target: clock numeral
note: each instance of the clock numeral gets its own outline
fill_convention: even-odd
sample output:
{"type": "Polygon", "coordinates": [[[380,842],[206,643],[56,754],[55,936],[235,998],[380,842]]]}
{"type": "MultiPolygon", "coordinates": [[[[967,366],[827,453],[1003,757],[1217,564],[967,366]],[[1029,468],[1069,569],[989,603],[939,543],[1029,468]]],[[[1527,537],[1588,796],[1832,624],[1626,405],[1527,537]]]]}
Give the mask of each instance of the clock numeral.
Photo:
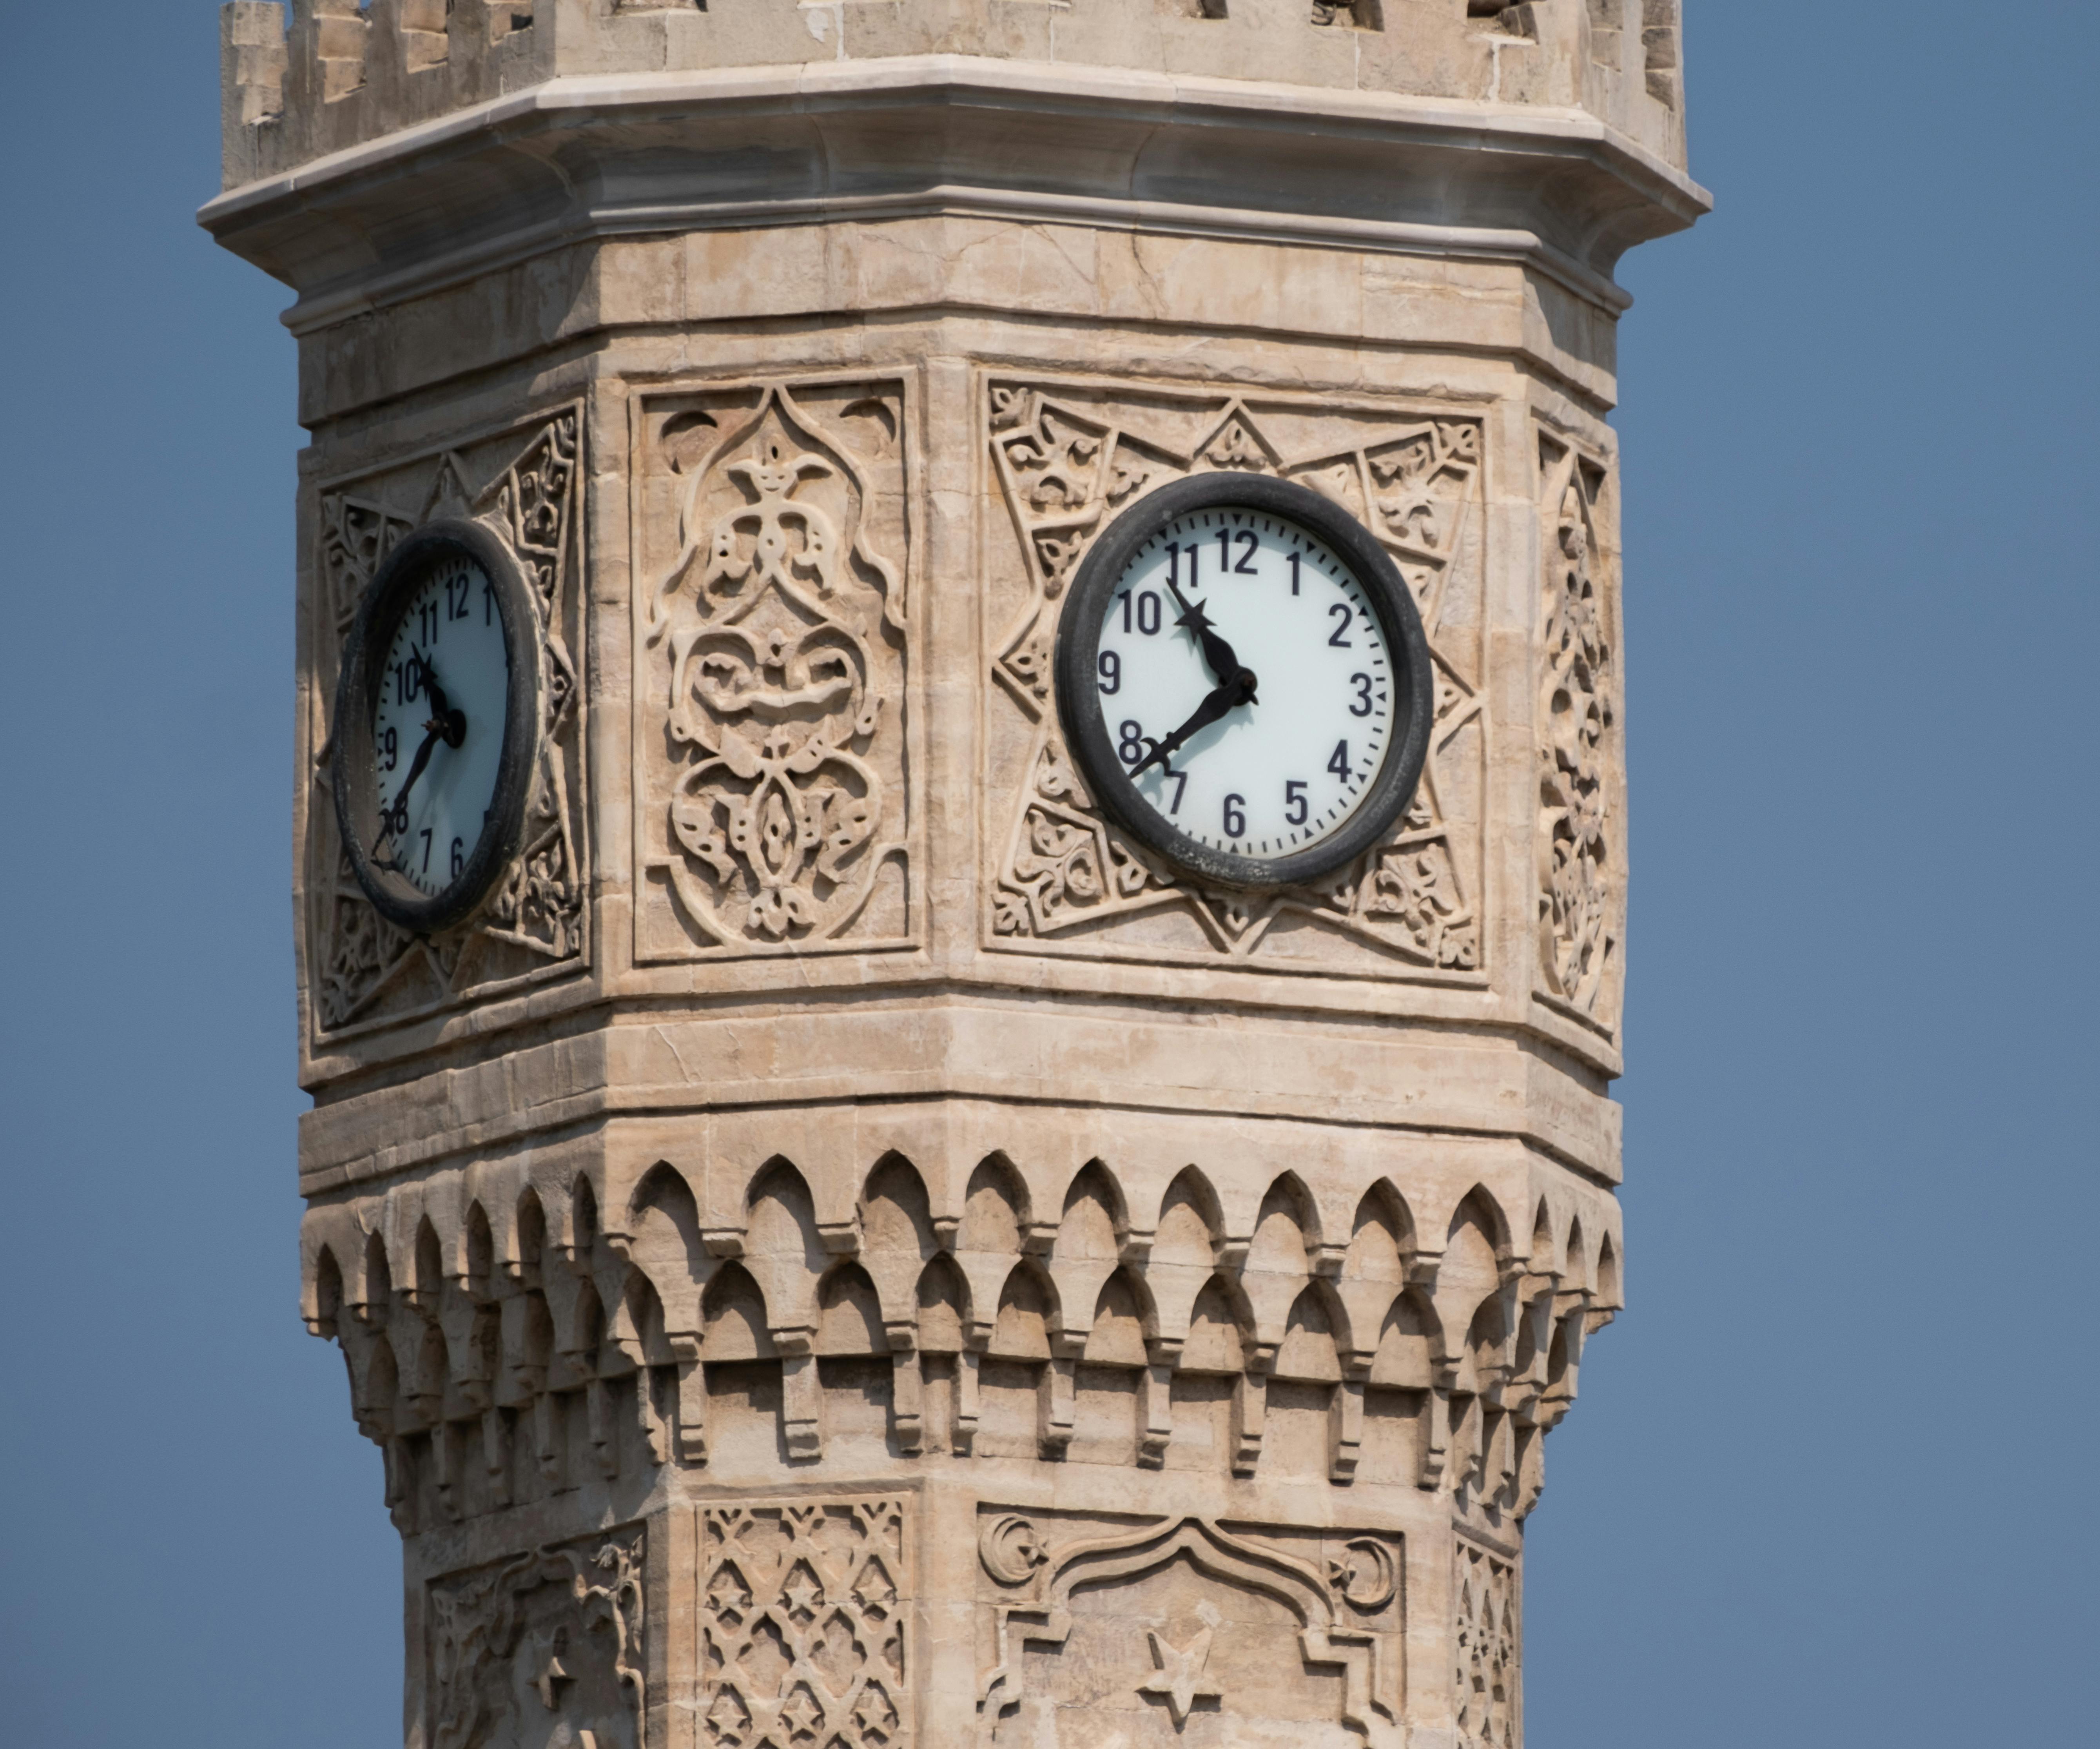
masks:
{"type": "Polygon", "coordinates": [[[421,631],[421,641],[426,644],[435,644],[438,637],[440,621],[438,604],[435,600],[423,603],[418,609],[418,623],[421,631]]]}
{"type": "Polygon", "coordinates": [[[1251,531],[1241,531],[1236,534],[1221,528],[1216,535],[1220,549],[1220,573],[1256,575],[1253,562],[1260,549],[1259,537],[1251,531]],[[1230,543],[1236,541],[1244,550],[1237,563],[1231,559],[1230,543]]]}
{"type": "Polygon", "coordinates": [[[390,773],[397,767],[399,752],[399,739],[397,728],[389,727],[379,740],[377,750],[383,762],[382,770],[390,773]]]}
{"type": "Polygon", "coordinates": [[[1325,770],[1344,782],[1350,781],[1352,775],[1347,740],[1338,741],[1325,770]]]}
{"type": "Polygon", "coordinates": [[[422,828],[419,834],[423,841],[423,849],[421,863],[421,872],[427,875],[429,866],[430,849],[434,834],[432,828],[422,828]]]}
{"type": "Polygon", "coordinates": [[[1099,690],[1105,695],[1113,695],[1119,691],[1121,682],[1121,666],[1119,655],[1113,651],[1102,651],[1099,656],[1097,666],[1100,676],[1099,690]]]}
{"type": "Polygon", "coordinates": [[[1346,603],[1338,602],[1330,604],[1328,612],[1338,621],[1328,641],[1330,647],[1354,647],[1347,635],[1352,620],[1352,611],[1346,603]]]}
{"type": "Polygon", "coordinates": [[[1301,568],[1302,554],[1294,551],[1287,556],[1290,577],[1290,593],[1294,598],[1300,594],[1301,568]]]}
{"type": "Polygon", "coordinates": [[[1140,762],[1145,756],[1144,738],[1140,724],[1134,720],[1124,720],[1118,727],[1118,755],[1125,764],[1133,766],[1140,762]]]}
{"type": "Polygon", "coordinates": [[[422,665],[417,657],[412,655],[393,665],[392,673],[395,680],[397,704],[405,705],[413,701],[422,691],[422,665]]]}
{"type": "Polygon", "coordinates": [[[450,877],[454,880],[458,879],[464,869],[465,859],[465,848],[463,838],[456,836],[452,841],[450,853],[450,877]]]}
{"type": "Polygon", "coordinates": [[[1162,764],[1162,775],[1174,782],[1176,786],[1173,797],[1168,810],[1170,815],[1178,815],[1187,784],[1188,775],[1185,771],[1176,771],[1168,764],[1162,764]]]}
{"type": "Polygon", "coordinates": [[[1179,563],[1180,556],[1185,550],[1189,561],[1189,573],[1185,586],[1193,592],[1199,585],[1198,561],[1200,554],[1200,547],[1192,545],[1185,549],[1177,543],[1170,542],[1167,545],[1169,561],[1168,587],[1172,588],[1180,584],[1179,563]]]}
{"type": "MultiPolygon", "coordinates": [[[[1138,595],[1136,601],[1135,629],[1146,636],[1156,635],[1161,630],[1163,621],[1161,599],[1156,592],[1146,591],[1138,595]]],[[[1115,598],[1123,603],[1123,631],[1127,634],[1133,630],[1133,619],[1132,591],[1123,590],[1115,598]]]]}
{"type": "Polygon", "coordinates": [[[1284,785],[1286,816],[1289,824],[1303,826],[1309,817],[1309,805],[1307,784],[1301,780],[1289,780],[1284,785]]]}
{"type": "Polygon", "coordinates": [[[492,625],[493,621],[493,590],[492,582],[484,581],[483,591],[484,603],[484,626],[492,625]]]}
{"type": "Polygon", "coordinates": [[[1373,706],[1371,693],[1372,682],[1369,674],[1356,673],[1350,676],[1351,682],[1357,689],[1357,700],[1350,706],[1350,713],[1359,718],[1369,717],[1372,713],[1373,706]]]}
{"type": "Polygon", "coordinates": [[[446,581],[446,617],[449,620],[464,620],[470,616],[471,594],[471,581],[468,576],[462,576],[446,581]]]}
{"type": "Polygon", "coordinates": [[[1222,824],[1227,838],[1238,839],[1245,835],[1246,824],[1244,810],[1246,797],[1233,793],[1224,797],[1223,802],[1222,824]]]}

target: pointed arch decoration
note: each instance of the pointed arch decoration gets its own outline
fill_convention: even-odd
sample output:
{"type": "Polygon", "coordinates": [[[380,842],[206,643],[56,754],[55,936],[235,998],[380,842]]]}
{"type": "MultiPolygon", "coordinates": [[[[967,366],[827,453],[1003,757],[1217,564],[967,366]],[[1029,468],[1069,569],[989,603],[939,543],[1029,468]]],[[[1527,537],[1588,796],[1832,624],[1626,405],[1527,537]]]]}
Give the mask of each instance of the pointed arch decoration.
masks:
{"type": "MultiPolygon", "coordinates": [[[[1183,1559],[1208,1580],[1230,1591],[1256,1594],[1282,1606],[1296,1623],[1300,1652],[1308,1667],[1339,1667],[1343,1675],[1339,1720],[1370,1749],[1397,1749],[1402,1734],[1385,1661],[1396,1654],[1383,1643],[1392,1637],[1361,1625],[1364,1619],[1392,1602],[1397,1586],[1398,1562],[1385,1539],[1359,1539],[1365,1554],[1330,1561],[1327,1570],[1193,1515],[1055,1544],[1026,1517],[1008,1513],[986,1517],[980,1552],[986,1570],[1008,1594],[993,1605],[995,1665],[980,1681],[978,1712],[988,1725],[1029,1698],[1026,1647],[1063,1648],[1073,1632],[1074,1592],[1132,1584],[1183,1559]],[[1381,1596],[1362,1576],[1373,1568],[1390,1579],[1381,1596]]],[[[1211,1682],[1229,1685],[1229,1675],[1213,1666],[1211,1682]]]]}

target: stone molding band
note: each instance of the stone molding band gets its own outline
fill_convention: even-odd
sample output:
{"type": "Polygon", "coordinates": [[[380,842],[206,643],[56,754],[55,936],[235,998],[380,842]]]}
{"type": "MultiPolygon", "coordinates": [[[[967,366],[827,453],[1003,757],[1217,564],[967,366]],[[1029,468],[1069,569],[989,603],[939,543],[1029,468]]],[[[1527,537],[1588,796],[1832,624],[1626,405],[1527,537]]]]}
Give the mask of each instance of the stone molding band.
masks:
{"type": "Polygon", "coordinates": [[[1583,111],[1454,103],[949,56],[779,69],[559,78],[232,191],[202,209],[199,222],[225,243],[302,291],[286,323],[302,333],[587,236],[938,214],[970,215],[1525,263],[1612,316],[1631,302],[1608,275],[1624,248],[1692,221],[1711,203],[1697,184],[1583,111]],[[435,257],[411,245],[413,267],[391,267],[377,238],[403,216],[401,201],[456,212],[469,226],[480,209],[539,214],[435,257]],[[1046,171],[1052,134],[1088,122],[1083,165],[1046,171]],[[615,117],[624,137],[596,163],[576,159],[573,136],[615,117]],[[1480,223],[1441,223],[1402,210],[1416,202],[1477,209],[1480,223]],[[1246,205],[1242,171],[1257,166],[1273,180],[1273,207],[1246,205]],[[628,184],[618,200],[590,200],[580,191],[615,179],[628,184]],[[1398,174],[1397,153],[1435,161],[1420,177],[1398,174]],[[729,152],[742,153],[735,191],[720,186],[729,152]],[[1562,239],[1546,234],[1554,214],[1574,214],[1562,239]],[[668,149],[686,161],[665,169],[642,162],[668,149]],[[313,249],[316,222],[339,246],[313,249]],[[292,264],[319,261],[323,276],[307,277],[292,264]],[[748,159],[764,155],[769,166],[753,179],[748,159]],[[725,135],[712,157],[700,133],[725,135]],[[1300,162],[1283,167],[1286,141],[1300,162]]]}

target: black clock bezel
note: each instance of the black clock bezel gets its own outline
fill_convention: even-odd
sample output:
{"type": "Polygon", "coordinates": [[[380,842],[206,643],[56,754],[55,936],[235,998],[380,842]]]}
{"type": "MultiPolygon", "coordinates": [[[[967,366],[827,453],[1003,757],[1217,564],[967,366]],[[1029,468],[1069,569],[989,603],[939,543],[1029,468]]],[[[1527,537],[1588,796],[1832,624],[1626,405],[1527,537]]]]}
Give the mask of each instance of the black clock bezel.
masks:
{"type": "Polygon", "coordinates": [[[338,824],[354,875],[371,903],[388,921],[420,936],[435,934],[461,923],[476,910],[518,853],[540,730],[538,621],[523,572],[506,543],[486,525],[461,518],[430,522],[404,538],[385,558],[365,593],[345,646],[333,716],[333,789],[338,824]],[[488,821],[457,877],[435,895],[426,895],[396,872],[375,866],[369,850],[379,828],[379,784],[372,727],[389,651],[403,614],[434,566],[461,557],[479,567],[492,584],[508,664],[506,722],[488,821]]]}
{"type": "Polygon", "coordinates": [[[1430,654],[1414,598],[1394,561],[1371,532],[1335,501],[1294,482],[1242,471],[1221,470],[1177,480],[1138,499],[1122,512],[1089,550],[1077,572],[1060,621],[1054,663],[1057,704],[1071,753],[1093,800],[1119,828],[1164,859],[1207,882],[1238,889],[1272,889],[1304,884],[1360,856],[1385,837],[1414,797],[1427,757],[1435,688],[1430,654]],[[1145,802],[1114,752],[1096,681],[1101,625],[1114,587],[1137,550],[1162,524],[1202,510],[1235,508],[1264,512],[1296,522],[1326,544],[1352,572],[1377,614],[1394,661],[1394,734],[1366,800],[1343,829],[1320,844],[1279,858],[1243,857],[1218,851],[1176,830],[1145,802]]]}

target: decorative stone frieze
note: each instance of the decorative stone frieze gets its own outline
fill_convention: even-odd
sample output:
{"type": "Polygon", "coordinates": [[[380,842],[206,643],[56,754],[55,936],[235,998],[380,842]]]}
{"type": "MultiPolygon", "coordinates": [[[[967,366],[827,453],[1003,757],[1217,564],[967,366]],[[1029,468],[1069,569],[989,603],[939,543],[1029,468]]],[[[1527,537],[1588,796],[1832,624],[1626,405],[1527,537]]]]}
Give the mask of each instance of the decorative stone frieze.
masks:
{"type": "Polygon", "coordinates": [[[342,1343],[360,1427],[388,1451],[390,1499],[404,1527],[461,1520],[671,1464],[736,1477],[766,1473],[770,1452],[896,1475],[966,1454],[1224,1476],[1374,1482],[1439,1493],[1493,1525],[1524,1518],[1542,1486],[1542,1437],[1573,1402],[1584,1340],[1617,1308],[1617,1248],[1610,1199],[1560,1187],[1444,1184],[1434,1204],[1411,1203],[1391,1179],[1233,1178],[1223,1192],[1198,1163],[1154,1190],[1092,1162],[1061,1186],[995,1154],[949,1163],[934,1187],[893,1150],[873,1162],[846,1221],[827,1221],[794,1164],[778,1158],[757,1173],[726,1218],[704,1212],[708,1190],[666,1162],[626,1181],[587,1172],[565,1183],[523,1171],[476,1173],[465,1204],[445,1178],[316,1206],[306,1222],[310,1324],[342,1343]]]}
{"type": "Polygon", "coordinates": [[[818,381],[717,386],[638,400],[637,549],[646,556],[638,605],[636,823],[637,960],[649,961],[911,944],[908,584],[913,559],[906,389],[902,381],[818,381]]]}

